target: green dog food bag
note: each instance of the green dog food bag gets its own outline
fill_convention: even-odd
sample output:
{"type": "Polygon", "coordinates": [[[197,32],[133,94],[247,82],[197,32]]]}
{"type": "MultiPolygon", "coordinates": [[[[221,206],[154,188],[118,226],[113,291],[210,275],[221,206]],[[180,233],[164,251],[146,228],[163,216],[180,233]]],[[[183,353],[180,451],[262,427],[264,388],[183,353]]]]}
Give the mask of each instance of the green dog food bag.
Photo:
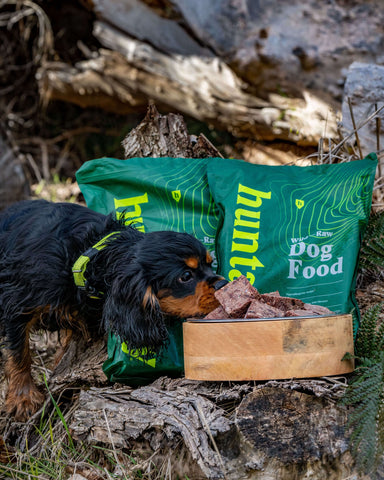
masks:
{"type": "Polygon", "coordinates": [[[377,159],[374,153],[362,160],[337,164],[327,164],[303,167],[295,166],[274,166],[254,165],[237,160],[213,159],[208,166],[208,181],[214,200],[221,212],[221,224],[218,231],[217,244],[218,271],[231,281],[244,274],[262,293],[277,290],[283,295],[301,299],[305,302],[324,306],[337,313],[348,313],[357,308],[354,293],[358,255],[362,236],[369,217],[377,159]]]}
{"type": "Polygon", "coordinates": [[[108,338],[108,358],[103,365],[103,370],[107,377],[110,381],[124,383],[134,386],[144,385],[150,383],[156,378],[165,375],[169,377],[180,377],[184,372],[183,342],[182,331],[182,322],[179,321],[167,326],[168,334],[168,339],[166,344],[160,348],[158,353],[150,355],[145,348],[137,350],[129,350],[126,344],[121,342],[116,336],[110,334],[108,338]]]}
{"type": "MultiPolygon", "coordinates": [[[[134,158],[123,160],[108,158],[101,158],[84,163],[75,175],[88,207],[103,214],[114,212],[118,218],[124,218],[125,223],[134,225],[139,231],[148,232],[162,230],[173,230],[192,234],[202,242],[215,258],[215,239],[219,216],[218,210],[214,203],[208,187],[207,174],[207,164],[209,159],[161,158],[134,158]]],[[[150,356],[145,349],[131,350],[115,335],[109,335],[108,344],[108,358],[102,367],[109,380],[134,385],[146,384],[163,375],[178,376],[182,374],[184,369],[182,336],[182,322],[180,321],[168,327],[168,342],[157,354],[150,356]]]]}
{"type": "Polygon", "coordinates": [[[207,164],[210,159],[168,158],[146,158],[121,159],[102,158],[85,162],[77,172],[76,177],[88,207],[103,214],[115,212],[118,218],[124,216],[126,223],[131,223],[139,230],[146,232],[162,230],[172,230],[192,234],[204,244],[214,258],[215,254],[215,237],[218,224],[218,212],[209,190],[207,178],[207,164]]]}

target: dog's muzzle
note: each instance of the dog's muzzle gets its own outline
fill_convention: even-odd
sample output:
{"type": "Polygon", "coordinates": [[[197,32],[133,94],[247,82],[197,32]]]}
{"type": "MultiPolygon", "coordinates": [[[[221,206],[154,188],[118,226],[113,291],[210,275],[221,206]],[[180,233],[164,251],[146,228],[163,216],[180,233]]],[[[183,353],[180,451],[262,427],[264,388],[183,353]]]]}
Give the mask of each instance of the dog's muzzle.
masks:
{"type": "Polygon", "coordinates": [[[217,290],[218,290],[223,287],[227,284],[230,283],[225,279],[224,279],[217,281],[214,285],[214,289],[217,290]]]}

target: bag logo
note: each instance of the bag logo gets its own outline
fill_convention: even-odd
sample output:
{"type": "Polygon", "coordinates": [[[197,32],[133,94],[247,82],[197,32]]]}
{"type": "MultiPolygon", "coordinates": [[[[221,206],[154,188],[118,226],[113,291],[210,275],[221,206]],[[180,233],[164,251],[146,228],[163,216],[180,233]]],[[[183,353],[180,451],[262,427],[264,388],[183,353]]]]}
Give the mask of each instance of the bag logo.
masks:
{"type": "Polygon", "coordinates": [[[149,202],[148,195],[149,194],[145,193],[142,195],[120,199],[114,198],[114,203],[116,214],[116,219],[124,219],[126,225],[134,223],[136,229],[140,231],[145,232],[145,228],[143,219],[142,214],[142,205],[149,202]]]}
{"type": "Polygon", "coordinates": [[[180,190],[174,190],[173,192],[172,190],[172,195],[173,199],[177,202],[179,202],[181,198],[181,194],[180,190]]]}
{"type": "Polygon", "coordinates": [[[246,186],[239,183],[236,204],[236,208],[234,211],[234,218],[231,249],[232,255],[229,260],[229,263],[232,268],[228,274],[228,279],[232,281],[242,275],[246,275],[252,285],[255,280],[255,276],[253,272],[258,268],[264,268],[263,263],[257,258],[256,253],[259,248],[259,237],[261,220],[261,216],[263,209],[263,202],[271,199],[271,192],[263,192],[246,186]]]}
{"type": "Polygon", "coordinates": [[[295,204],[298,209],[301,209],[304,205],[304,201],[299,199],[296,199],[295,204]]]}
{"type": "Polygon", "coordinates": [[[144,363],[153,368],[156,368],[156,357],[150,358],[146,358],[147,354],[147,350],[145,347],[141,349],[131,350],[128,349],[127,345],[124,341],[121,346],[121,350],[126,354],[135,359],[144,363]]]}

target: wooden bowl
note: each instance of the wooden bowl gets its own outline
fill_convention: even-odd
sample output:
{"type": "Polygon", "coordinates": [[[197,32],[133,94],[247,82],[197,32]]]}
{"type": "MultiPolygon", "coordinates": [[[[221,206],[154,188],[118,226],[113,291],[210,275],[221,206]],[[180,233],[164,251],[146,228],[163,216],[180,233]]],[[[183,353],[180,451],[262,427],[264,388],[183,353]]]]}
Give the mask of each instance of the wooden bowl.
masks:
{"type": "Polygon", "coordinates": [[[354,352],[352,315],[341,315],[279,318],[273,319],[226,319],[218,320],[188,319],[183,325],[184,356],[185,374],[186,378],[198,380],[225,381],[263,380],[314,377],[346,374],[354,370],[354,363],[352,359],[342,360],[345,354],[354,352]]]}

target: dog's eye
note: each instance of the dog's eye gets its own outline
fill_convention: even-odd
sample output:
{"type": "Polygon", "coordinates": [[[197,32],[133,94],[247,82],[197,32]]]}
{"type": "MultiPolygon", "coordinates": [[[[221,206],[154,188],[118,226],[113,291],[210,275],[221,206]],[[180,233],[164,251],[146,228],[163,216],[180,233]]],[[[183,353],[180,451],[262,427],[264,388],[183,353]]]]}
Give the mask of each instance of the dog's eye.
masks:
{"type": "Polygon", "coordinates": [[[190,282],[188,281],[192,280],[193,276],[192,272],[190,270],[186,270],[179,278],[179,281],[183,283],[190,282]]]}

